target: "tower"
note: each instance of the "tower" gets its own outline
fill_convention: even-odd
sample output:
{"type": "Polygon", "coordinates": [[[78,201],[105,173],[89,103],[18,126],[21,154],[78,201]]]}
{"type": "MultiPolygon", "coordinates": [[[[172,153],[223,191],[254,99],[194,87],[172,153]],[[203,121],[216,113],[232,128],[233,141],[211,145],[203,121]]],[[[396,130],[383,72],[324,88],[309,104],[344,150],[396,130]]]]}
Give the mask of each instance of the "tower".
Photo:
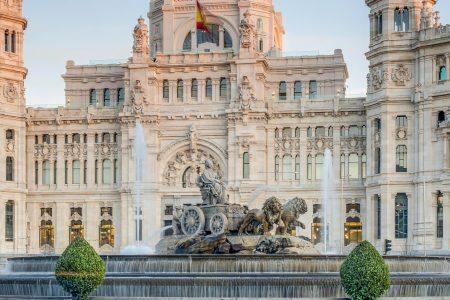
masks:
{"type": "Polygon", "coordinates": [[[0,222],[6,226],[0,226],[0,253],[25,253],[26,237],[25,229],[26,171],[25,157],[26,149],[25,141],[26,131],[26,113],[24,95],[24,80],[28,71],[24,68],[23,55],[23,36],[27,23],[22,14],[22,0],[9,0],[0,2],[0,48],[0,146],[0,222]]]}
{"type": "Polygon", "coordinates": [[[366,237],[382,249],[384,239],[393,240],[393,252],[401,253],[426,251],[433,241],[433,212],[430,213],[432,193],[427,181],[432,181],[430,173],[425,170],[428,168],[425,153],[432,154],[432,116],[431,104],[423,94],[426,79],[432,72],[416,57],[421,55],[421,36],[425,28],[439,26],[439,16],[432,9],[437,0],[365,0],[370,9],[370,45],[366,56],[369,61],[369,68],[366,107],[367,111],[367,129],[368,172],[366,202],[367,206],[366,223],[368,223],[366,237]]]}

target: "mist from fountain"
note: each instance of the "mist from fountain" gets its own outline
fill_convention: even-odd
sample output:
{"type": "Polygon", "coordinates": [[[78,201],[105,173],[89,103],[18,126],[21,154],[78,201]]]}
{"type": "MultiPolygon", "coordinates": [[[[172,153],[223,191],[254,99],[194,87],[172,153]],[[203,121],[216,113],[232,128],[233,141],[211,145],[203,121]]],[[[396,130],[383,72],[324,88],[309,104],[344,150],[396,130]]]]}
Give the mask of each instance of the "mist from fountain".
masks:
{"type": "Polygon", "coordinates": [[[331,150],[327,148],[324,154],[324,160],[322,174],[321,189],[323,222],[322,220],[323,227],[322,242],[323,245],[322,254],[335,254],[338,252],[337,245],[338,241],[336,241],[334,237],[339,230],[338,225],[339,220],[338,219],[337,213],[339,209],[337,202],[337,192],[335,176],[334,177],[333,159],[331,150]]]}
{"type": "Polygon", "coordinates": [[[134,243],[125,247],[120,254],[125,255],[138,255],[155,254],[155,246],[157,242],[151,245],[152,247],[145,245],[142,240],[142,214],[142,195],[143,171],[145,168],[147,153],[144,129],[141,123],[137,119],[136,123],[134,147],[135,175],[135,198],[134,196],[135,204],[134,210],[136,227],[135,230],[135,239],[134,243]]]}

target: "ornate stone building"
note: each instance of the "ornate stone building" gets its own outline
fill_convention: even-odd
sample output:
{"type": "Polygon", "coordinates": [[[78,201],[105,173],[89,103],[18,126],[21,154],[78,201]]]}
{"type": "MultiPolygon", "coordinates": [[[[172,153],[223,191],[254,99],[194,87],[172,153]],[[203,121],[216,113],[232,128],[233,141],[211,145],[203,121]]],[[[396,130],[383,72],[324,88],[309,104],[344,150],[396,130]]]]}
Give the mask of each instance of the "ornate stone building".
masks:
{"type": "Polygon", "coordinates": [[[23,37],[26,21],[22,16],[22,0],[1,0],[0,5],[0,29],[4,35],[0,53],[0,114],[0,225],[0,253],[25,253],[62,252],[73,238],[82,235],[102,253],[118,252],[137,238],[151,244],[160,233],[158,229],[171,224],[174,207],[184,204],[201,202],[200,192],[195,182],[207,159],[213,160],[215,171],[226,181],[230,201],[256,207],[273,194],[285,200],[299,195],[307,201],[309,210],[302,221],[308,226],[297,233],[318,242],[322,232],[321,184],[325,148],[332,151],[336,190],[335,195],[338,229],[331,233],[342,251],[367,238],[383,251],[386,238],[393,241],[393,253],[450,253],[450,81],[448,75],[450,64],[450,25],[441,25],[438,13],[432,10],[436,0],[365,0],[370,9],[370,45],[367,57],[370,63],[367,98],[347,98],[345,86],[348,74],[342,51],[338,49],[329,55],[283,57],[283,21],[281,13],[275,12],[272,0],[201,0],[208,12],[209,32],[195,29],[195,0],[151,0],[149,14],[150,26],[141,18],[134,29],[133,57],[122,63],[77,65],[72,61],[66,63],[66,106],[51,109],[25,108],[23,80],[26,75],[22,57],[23,37]],[[147,155],[142,193],[143,208],[136,212],[134,147],[137,121],[144,126],[147,155]]]}

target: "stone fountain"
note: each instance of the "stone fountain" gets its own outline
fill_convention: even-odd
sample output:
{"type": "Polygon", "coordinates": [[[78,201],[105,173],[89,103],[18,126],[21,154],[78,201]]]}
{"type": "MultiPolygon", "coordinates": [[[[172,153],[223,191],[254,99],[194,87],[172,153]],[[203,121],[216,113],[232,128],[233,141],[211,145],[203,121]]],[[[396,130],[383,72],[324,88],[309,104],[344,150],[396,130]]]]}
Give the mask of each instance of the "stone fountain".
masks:
{"type": "MultiPolygon", "coordinates": [[[[223,184],[212,171],[211,164],[207,160],[205,173],[198,177],[197,183],[202,192],[203,204],[176,208],[174,214],[174,236],[160,240],[156,255],[103,256],[106,266],[106,279],[93,295],[94,299],[167,298],[189,298],[194,299],[217,298],[247,299],[251,298],[284,299],[337,298],[346,296],[340,284],[339,269],[346,257],[335,255],[320,255],[307,238],[292,236],[296,227],[302,227],[299,217],[307,211],[306,203],[300,198],[291,199],[283,206],[275,196],[267,199],[261,209],[250,210],[245,206],[230,204],[223,184]]],[[[434,257],[387,256],[385,260],[391,272],[391,286],[385,297],[400,298],[422,297],[426,299],[450,299],[450,258],[434,257]]],[[[0,273],[0,299],[47,299],[51,297],[70,298],[55,281],[54,272],[58,256],[9,258],[6,270],[0,273]]]]}

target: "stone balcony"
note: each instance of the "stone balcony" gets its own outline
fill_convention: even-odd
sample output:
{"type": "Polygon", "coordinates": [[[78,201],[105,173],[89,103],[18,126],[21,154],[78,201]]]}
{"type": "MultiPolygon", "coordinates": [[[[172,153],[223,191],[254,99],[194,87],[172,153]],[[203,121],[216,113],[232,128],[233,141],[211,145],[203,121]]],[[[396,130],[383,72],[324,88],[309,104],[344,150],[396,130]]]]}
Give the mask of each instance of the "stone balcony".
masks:
{"type": "Polygon", "coordinates": [[[446,37],[450,37],[450,24],[446,25],[442,25],[436,28],[428,28],[420,31],[419,38],[420,41],[427,41],[446,37]]]}

